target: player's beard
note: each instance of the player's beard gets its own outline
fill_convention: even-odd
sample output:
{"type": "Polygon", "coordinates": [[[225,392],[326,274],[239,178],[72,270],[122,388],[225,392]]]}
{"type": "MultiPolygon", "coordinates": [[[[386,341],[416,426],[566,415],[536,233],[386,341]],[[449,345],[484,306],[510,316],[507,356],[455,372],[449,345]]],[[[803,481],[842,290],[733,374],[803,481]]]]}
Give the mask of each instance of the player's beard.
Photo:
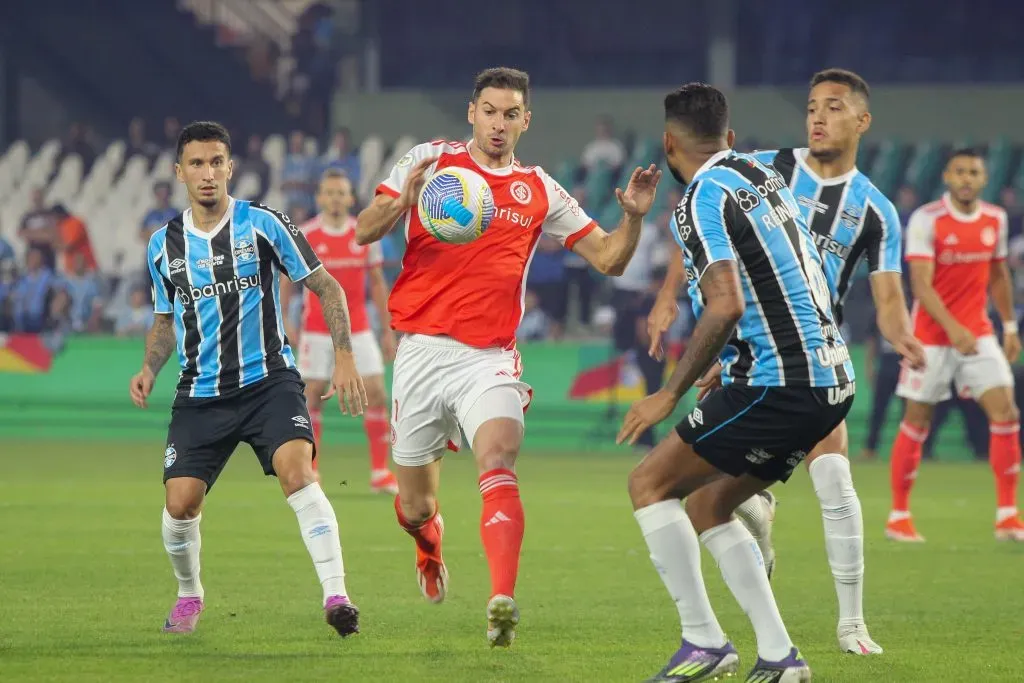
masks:
{"type": "Polygon", "coordinates": [[[684,187],[688,186],[690,181],[684,179],[681,172],[676,169],[671,163],[667,162],[670,172],[673,177],[678,183],[684,187]]]}
{"type": "Polygon", "coordinates": [[[809,154],[820,162],[826,163],[834,161],[842,155],[843,151],[841,148],[837,147],[815,148],[812,145],[809,149],[809,154]]]}

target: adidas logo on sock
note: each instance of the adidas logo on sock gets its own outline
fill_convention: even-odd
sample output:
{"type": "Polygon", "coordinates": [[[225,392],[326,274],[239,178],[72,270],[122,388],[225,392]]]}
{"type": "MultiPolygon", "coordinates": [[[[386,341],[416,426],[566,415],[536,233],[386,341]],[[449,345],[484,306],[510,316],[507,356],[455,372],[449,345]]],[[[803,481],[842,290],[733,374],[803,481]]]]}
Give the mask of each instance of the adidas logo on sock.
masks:
{"type": "Polygon", "coordinates": [[[484,525],[485,527],[505,522],[511,522],[512,520],[507,515],[500,511],[497,511],[484,525]]]}

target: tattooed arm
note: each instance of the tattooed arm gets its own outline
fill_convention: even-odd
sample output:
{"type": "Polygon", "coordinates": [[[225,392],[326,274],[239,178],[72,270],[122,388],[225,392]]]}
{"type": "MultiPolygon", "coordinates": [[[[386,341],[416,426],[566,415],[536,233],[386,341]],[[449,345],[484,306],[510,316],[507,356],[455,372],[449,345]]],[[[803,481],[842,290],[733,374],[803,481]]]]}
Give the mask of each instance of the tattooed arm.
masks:
{"type": "Polygon", "coordinates": [[[356,368],[352,350],[351,329],[349,313],[345,294],[339,283],[324,268],[318,268],[304,280],[305,286],[318,296],[326,323],[330,331],[335,351],[335,366],[330,388],[323,398],[328,399],[337,392],[342,413],[357,415],[361,415],[367,402],[365,388],[356,368]]]}
{"type": "Polygon", "coordinates": [[[705,302],[705,307],[697,323],[684,353],[664,389],[678,400],[713,363],[730,338],[745,309],[736,263],[726,260],[712,263],[704,273],[700,286],[705,302]]]}
{"type": "Polygon", "coordinates": [[[176,349],[176,336],[172,314],[156,313],[154,317],[154,321],[146,339],[144,360],[142,370],[132,378],[130,386],[130,395],[134,404],[141,408],[146,408],[148,397],[152,390],[156,376],[176,349]]]}
{"type": "Polygon", "coordinates": [[[351,354],[352,350],[351,333],[351,327],[346,295],[337,280],[333,277],[323,268],[319,268],[306,278],[303,284],[319,298],[324,318],[330,331],[336,353],[343,352],[351,354]]]}

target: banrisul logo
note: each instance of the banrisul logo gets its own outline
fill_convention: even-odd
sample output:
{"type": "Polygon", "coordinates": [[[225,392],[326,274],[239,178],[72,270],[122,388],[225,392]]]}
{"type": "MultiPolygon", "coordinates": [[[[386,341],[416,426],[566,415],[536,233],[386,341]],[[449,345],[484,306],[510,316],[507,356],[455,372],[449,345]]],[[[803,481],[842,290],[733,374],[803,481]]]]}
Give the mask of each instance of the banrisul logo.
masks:
{"type": "Polygon", "coordinates": [[[187,291],[179,287],[176,291],[176,296],[184,306],[194,305],[200,299],[210,298],[233,294],[253,288],[259,288],[261,281],[259,273],[244,277],[238,277],[228,281],[218,282],[200,287],[193,286],[187,291]]]}

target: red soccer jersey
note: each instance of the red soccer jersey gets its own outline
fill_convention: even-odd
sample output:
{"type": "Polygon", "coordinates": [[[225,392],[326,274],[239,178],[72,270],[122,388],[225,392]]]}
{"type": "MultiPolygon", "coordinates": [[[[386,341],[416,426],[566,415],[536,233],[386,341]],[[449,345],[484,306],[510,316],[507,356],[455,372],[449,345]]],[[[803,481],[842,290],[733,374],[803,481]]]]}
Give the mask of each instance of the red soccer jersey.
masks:
{"type": "MultiPolygon", "coordinates": [[[[953,317],[973,334],[980,337],[993,334],[993,327],[987,313],[991,262],[1004,260],[1007,256],[1007,218],[1004,209],[981,201],[977,210],[969,216],[954,209],[947,194],[942,199],[925,205],[916,210],[908,221],[906,247],[906,260],[925,259],[934,261],[933,287],[953,317]]],[[[951,345],[946,332],[916,301],[913,312],[916,337],[925,345],[951,345]]]]}
{"type": "MultiPolygon", "coordinates": [[[[349,311],[352,333],[362,332],[371,329],[367,313],[367,275],[370,268],[382,264],[382,255],[379,242],[368,246],[358,244],[355,239],[355,218],[350,217],[344,227],[340,229],[330,227],[324,224],[321,217],[317,216],[301,226],[308,241],[325,268],[340,284],[346,295],[349,311]]],[[[317,333],[328,333],[329,329],[324,318],[319,298],[306,289],[304,293],[303,319],[302,330],[317,333]]]]}
{"type": "Polygon", "coordinates": [[[510,347],[515,343],[515,333],[523,314],[526,278],[529,264],[542,233],[553,236],[569,249],[597,226],[559,184],[538,167],[521,166],[517,161],[502,169],[485,169],[472,158],[465,143],[440,141],[418,145],[396,163],[389,177],[378,186],[376,192],[398,197],[409,169],[423,158],[440,157],[427,171],[428,176],[445,167],[459,167],[474,170],[488,182],[494,198],[495,215],[485,233],[472,243],[459,245],[440,242],[423,228],[415,206],[402,217],[407,244],[402,270],[393,287],[389,302],[392,327],[401,332],[448,336],[477,348],[510,347]]]}

